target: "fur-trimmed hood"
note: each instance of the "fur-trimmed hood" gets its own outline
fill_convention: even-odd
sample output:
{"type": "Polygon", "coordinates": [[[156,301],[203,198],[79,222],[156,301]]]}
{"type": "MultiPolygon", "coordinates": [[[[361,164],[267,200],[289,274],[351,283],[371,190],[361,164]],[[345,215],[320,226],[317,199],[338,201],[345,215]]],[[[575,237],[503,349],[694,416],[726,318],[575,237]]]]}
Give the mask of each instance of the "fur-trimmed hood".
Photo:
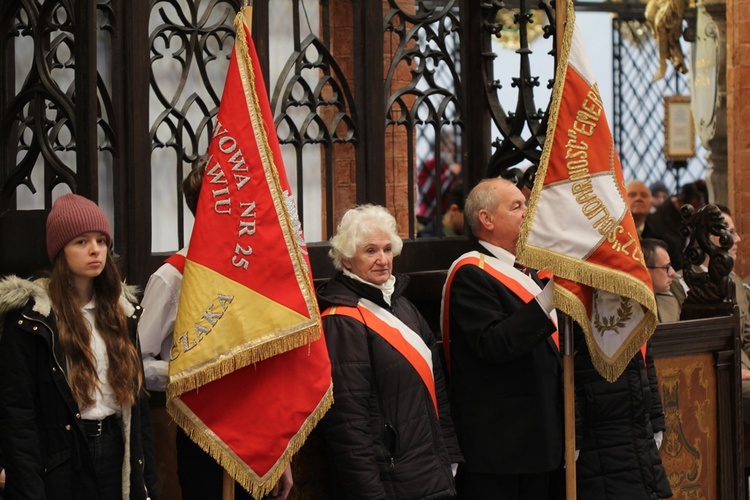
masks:
{"type": "MultiPolygon", "coordinates": [[[[13,398],[30,397],[26,386],[34,383],[34,423],[28,424],[36,429],[38,436],[24,432],[2,432],[3,443],[10,444],[7,448],[15,450],[13,459],[16,470],[32,468],[40,473],[51,455],[63,457],[67,455],[78,484],[73,485],[61,478],[59,474],[38,475],[38,483],[44,482],[41,491],[60,491],[59,495],[70,496],[69,488],[77,488],[85,498],[95,498],[96,480],[93,469],[86,466],[87,443],[80,417],[79,406],[70,389],[66,373],[66,361],[60,342],[53,342],[59,333],[53,321],[43,321],[54,316],[48,289],[49,279],[26,280],[17,276],[8,276],[0,279],[0,337],[9,343],[10,349],[2,351],[3,393],[13,394],[13,398]],[[19,368],[29,359],[33,359],[34,366],[47,367],[48,375],[55,383],[48,383],[40,378],[36,369],[29,372],[19,368]],[[46,342],[19,342],[27,334],[37,335],[46,342]],[[8,317],[14,317],[24,314],[17,323],[9,322],[7,332],[2,332],[8,317]],[[74,422],[81,432],[69,432],[74,422]],[[38,458],[40,450],[45,460],[39,463],[38,458]],[[38,328],[38,323],[43,323],[44,328],[38,328]]],[[[136,396],[136,406],[123,405],[121,416],[124,450],[122,468],[122,499],[158,498],[155,461],[151,447],[152,438],[148,418],[148,404],[145,391],[136,396]]],[[[136,301],[137,288],[123,284],[119,304],[127,317],[127,333],[130,340],[137,345],[136,330],[140,309],[136,301]]],[[[3,409],[4,427],[11,420],[11,428],[20,421],[27,423],[29,413],[25,406],[4,405],[3,409]]],[[[59,465],[61,459],[56,457],[52,463],[59,465]]]]}
{"type": "MultiPolygon", "coordinates": [[[[1,334],[5,316],[8,312],[25,307],[30,298],[34,300],[33,311],[45,317],[49,317],[51,313],[51,302],[48,292],[48,278],[41,278],[33,281],[13,275],[0,279],[0,334],[1,334]]],[[[122,292],[119,302],[127,316],[131,316],[135,311],[136,296],[138,292],[137,287],[123,283],[122,292]]]]}

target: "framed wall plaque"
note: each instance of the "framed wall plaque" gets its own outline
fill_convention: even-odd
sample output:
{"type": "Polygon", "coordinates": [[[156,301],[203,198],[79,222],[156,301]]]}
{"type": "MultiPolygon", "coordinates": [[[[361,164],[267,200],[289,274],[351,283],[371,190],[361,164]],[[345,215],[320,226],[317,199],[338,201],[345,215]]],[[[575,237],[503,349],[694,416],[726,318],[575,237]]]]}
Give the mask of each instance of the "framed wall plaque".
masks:
{"type": "Polygon", "coordinates": [[[695,156],[695,128],[691,108],[691,98],[688,96],[665,96],[664,101],[664,122],[665,142],[664,151],[665,159],[669,161],[678,161],[687,160],[695,156]]]}

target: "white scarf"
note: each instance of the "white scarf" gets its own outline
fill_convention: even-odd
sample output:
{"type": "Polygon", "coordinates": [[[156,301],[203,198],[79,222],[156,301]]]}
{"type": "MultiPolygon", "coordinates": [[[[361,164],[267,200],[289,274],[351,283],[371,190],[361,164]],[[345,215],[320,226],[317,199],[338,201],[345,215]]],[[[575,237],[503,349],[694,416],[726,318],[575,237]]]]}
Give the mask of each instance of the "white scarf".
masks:
{"type": "Polygon", "coordinates": [[[395,283],[396,279],[394,275],[391,275],[386,282],[381,285],[378,285],[364,280],[358,276],[348,270],[344,268],[343,270],[343,274],[348,277],[360,282],[368,285],[377,289],[381,291],[384,301],[389,305],[391,305],[391,298],[395,288],[395,283]]]}

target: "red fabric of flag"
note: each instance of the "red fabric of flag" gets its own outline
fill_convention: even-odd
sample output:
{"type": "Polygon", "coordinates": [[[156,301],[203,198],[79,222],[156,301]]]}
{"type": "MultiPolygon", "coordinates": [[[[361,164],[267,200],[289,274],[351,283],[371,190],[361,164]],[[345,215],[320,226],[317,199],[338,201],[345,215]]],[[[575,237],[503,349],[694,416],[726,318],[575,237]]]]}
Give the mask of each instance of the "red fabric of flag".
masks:
{"type": "Polygon", "coordinates": [[[169,412],[192,439],[218,461],[252,495],[259,498],[271,490],[297,450],[332,403],[331,373],[301,227],[285,171],[272,115],[253,42],[240,11],[235,19],[236,38],[225,82],[224,91],[208,153],[208,160],[186,262],[170,361],[170,383],[167,390],[169,412]]]}

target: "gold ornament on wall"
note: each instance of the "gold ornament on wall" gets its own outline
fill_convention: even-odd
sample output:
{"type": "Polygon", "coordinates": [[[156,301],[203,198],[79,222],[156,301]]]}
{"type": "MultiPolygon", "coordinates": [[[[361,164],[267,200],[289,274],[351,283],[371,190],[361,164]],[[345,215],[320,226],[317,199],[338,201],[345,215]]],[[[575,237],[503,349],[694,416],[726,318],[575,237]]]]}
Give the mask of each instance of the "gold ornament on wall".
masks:
{"type": "Polygon", "coordinates": [[[659,55],[659,66],[654,78],[654,82],[664,77],[667,66],[667,61],[670,61],[678,72],[687,73],[687,68],[680,41],[682,34],[685,11],[691,8],[691,0],[648,0],[645,10],[645,17],[653,32],[657,42],[659,55]]]}
{"type": "MultiPolygon", "coordinates": [[[[496,15],[496,22],[503,26],[499,36],[494,39],[501,47],[513,50],[520,49],[520,28],[514,17],[520,13],[520,9],[509,9],[505,8],[498,11],[496,15]]],[[[543,24],[547,19],[543,11],[534,9],[530,9],[526,12],[531,16],[530,21],[527,25],[527,39],[529,44],[540,35],[544,33],[543,24]]]]}

